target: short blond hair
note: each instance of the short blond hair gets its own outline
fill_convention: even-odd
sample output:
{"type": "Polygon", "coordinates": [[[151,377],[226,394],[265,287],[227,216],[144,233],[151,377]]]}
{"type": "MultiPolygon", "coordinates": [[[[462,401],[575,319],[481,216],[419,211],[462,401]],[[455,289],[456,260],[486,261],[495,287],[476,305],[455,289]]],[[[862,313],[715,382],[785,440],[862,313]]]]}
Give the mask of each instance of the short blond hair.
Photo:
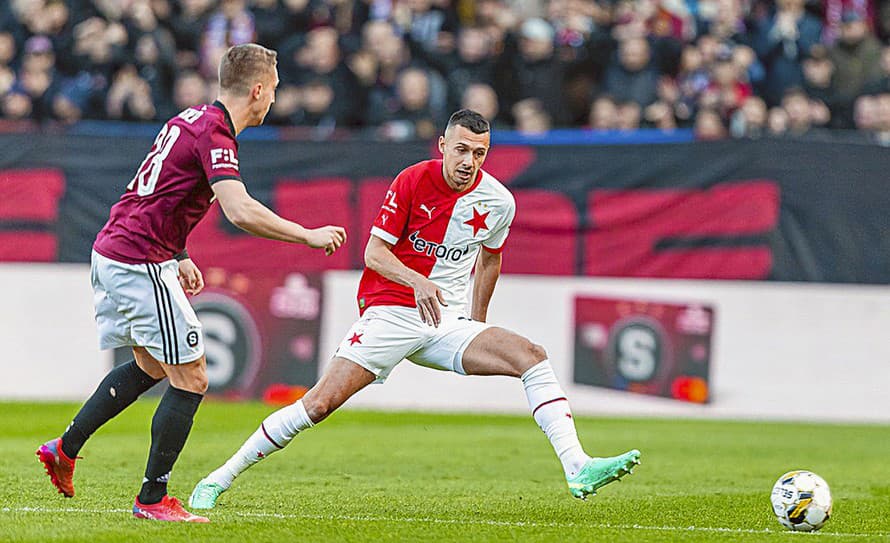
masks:
{"type": "Polygon", "coordinates": [[[251,43],[234,46],[228,49],[220,61],[219,70],[219,83],[221,91],[242,95],[247,94],[256,82],[277,65],[277,53],[258,44],[251,43]]]}

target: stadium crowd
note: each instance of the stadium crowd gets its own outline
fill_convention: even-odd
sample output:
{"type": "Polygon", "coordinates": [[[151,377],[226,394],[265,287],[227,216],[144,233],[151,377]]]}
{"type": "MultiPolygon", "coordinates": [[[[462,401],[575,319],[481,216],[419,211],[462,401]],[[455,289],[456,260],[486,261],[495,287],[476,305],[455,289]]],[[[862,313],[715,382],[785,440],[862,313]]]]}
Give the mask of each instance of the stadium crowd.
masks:
{"type": "Polygon", "coordinates": [[[831,128],[856,128],[887,144],[890,138],[890,3],[871,0],[826,0],[812,4],[802,0],[344,0],[11,0],[0,3],[0,110],[3,118],[68,123],[84,119],[162,121],[189,105],[210,101],[215,95],[215,67],[222,52],[231,45],[253,41],[278,50],[281,85],[267,124],[302,127],[320,139],[340,128],[356,128],[393,140],[432,137],[443,125],[449,112],[461,105],[481,111],[497,127],[535,134],[556,127],[617,129],[693,127],[698,138],[755,137],[764,134],[807,134],[831,128]]]}

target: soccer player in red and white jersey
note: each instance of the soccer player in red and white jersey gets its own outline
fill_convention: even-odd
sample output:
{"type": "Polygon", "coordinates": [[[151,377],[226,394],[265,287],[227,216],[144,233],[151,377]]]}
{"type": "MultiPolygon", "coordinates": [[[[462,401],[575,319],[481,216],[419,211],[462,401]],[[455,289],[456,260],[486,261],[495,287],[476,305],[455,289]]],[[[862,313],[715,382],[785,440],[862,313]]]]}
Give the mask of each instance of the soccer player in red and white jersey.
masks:
{"type": "Polygon", "coordinates": [[[319,423],[358,391],[374,381],[383,381],[403,358],[424,366],[471,375],[503,375],[521,378],[532,414],[551,442],[563,466],[571,494],[582,499],[629,472],[640,461],[637,449],[609,458],[589,458],[579,443],[569,405],[542,347],[510,331],[485,323],[489,303],[500,272],[501,256],[515,211],[514,199],[506,188],[481,168],[489,148],[489,124],[480,114],[470,110],[461,110],[453,114],[438,145],[444,159],[421,162],[402,171],[392,183],[375,222],[365,252],[366,267],[359,286],[358,303],[361,316],[345,336],[321,379],[301,400],[270,415],[227,462],[199,482],[190,496],[191,507],[209,510],[238,475],[268,455],[286,446],[298,433],[319,423]],[[471,271],[475,263],[476,272],[470,307],[466,308],[471,271]]]}
{"type": "Polygon", "coordinates": [[[93,245],[91,275],[101,348],[132,346],[135,359],[110,371],[62,435],[43,444],[36,452],[57,490],[68,498],[74,496],[73,473],[78,452],[92,434],[164,377],[171,384],[160,401],[152,421],[151,447],[141,489],[133,505],[133,515],[139,518],[173,521],[208,522],[206,518],[188,513],[177,499],[167,495],[167,480],[192,426],[193,418],[207,388],[206,363],[201,325],[185,294],[198,294],[203,288],[202,274],[186,253],[186,238],[217,199],[226,217],[243,230],[261,237],[303,244],[333,253],[346,241],[345,229],[333,225],[310,230],[280,217],[248,195],[240,176],[236,136],[245,128],[261,125],[273,102],[278,81],[276,53],[253,43],[229,48],[219,64],[219,99],[212,104],[190,107],[165,123],[157,138],[93,245]]]}

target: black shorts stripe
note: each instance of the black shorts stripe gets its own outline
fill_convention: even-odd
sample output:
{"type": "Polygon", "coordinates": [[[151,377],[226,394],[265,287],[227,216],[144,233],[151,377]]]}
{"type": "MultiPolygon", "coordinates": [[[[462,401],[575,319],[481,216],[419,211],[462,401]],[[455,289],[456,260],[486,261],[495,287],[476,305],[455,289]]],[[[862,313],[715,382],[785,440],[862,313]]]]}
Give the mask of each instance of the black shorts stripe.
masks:
{"type": "Polygon", "coordinates": [[[162,349],[165,363],[169,360],[168,341],[168,335],[166,327],[166,322],[162,310],[158,283],[154,275],[154,270],[151,263],[145,263],[146,269],[153,286],[159,325],[162,339],[162,349]]]}
{"type": "MultiPolygon", "coordinates": [[[[168,314],[172,330],[172,345],[173,355],[175,358],[175,364],[181,364],[180,358],[178,336],[175,323],[175,314],[173,307],[172,297],[166,283],[161,281],[161,286],[165,296],[168,310],[168,314]]],[[[160,280],[161,267],[158,264],[158,276],[160,280]]]]}
{"type": "Polygon", "coordinates": [[[162,267],[158,264],[153,264],[155,267],[156,277],[162,294],[161,299],[161,304],[165,309],[165,315],[167,320],[168,332],[173,331],[169,336],[170,347],[171,351],[169,363],[179,365],[180,361],[178,345],[178,339],[175,324],[175,314],[173,310],[172,302],[168,287],[163,281],[161,277],[162,267]]]}

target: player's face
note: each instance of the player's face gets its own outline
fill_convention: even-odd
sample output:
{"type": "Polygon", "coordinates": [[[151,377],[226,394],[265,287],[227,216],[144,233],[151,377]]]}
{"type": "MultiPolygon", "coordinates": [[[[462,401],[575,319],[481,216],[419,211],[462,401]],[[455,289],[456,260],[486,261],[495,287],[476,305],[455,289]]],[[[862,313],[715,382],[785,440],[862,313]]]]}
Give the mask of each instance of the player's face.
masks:
{"type": "Polygon", "coordinates": [[[256,112],[257,114],[256,125],[262,124],[272,105],[275,101],[275,95],[279,80],[277,66],[267,75],[261,80],[262,86],[256,105],[256,112]]]}
{"type": "Polygon", "coordinates": [[[468,189],[472,184],[487,155],[490,144],[490,132],[477,134],[465,127],[457,125],[449,128],[439,140],[439,149],[443,156],[443,174],[447,184],[454,190],[460,192],[468,189]]]}

